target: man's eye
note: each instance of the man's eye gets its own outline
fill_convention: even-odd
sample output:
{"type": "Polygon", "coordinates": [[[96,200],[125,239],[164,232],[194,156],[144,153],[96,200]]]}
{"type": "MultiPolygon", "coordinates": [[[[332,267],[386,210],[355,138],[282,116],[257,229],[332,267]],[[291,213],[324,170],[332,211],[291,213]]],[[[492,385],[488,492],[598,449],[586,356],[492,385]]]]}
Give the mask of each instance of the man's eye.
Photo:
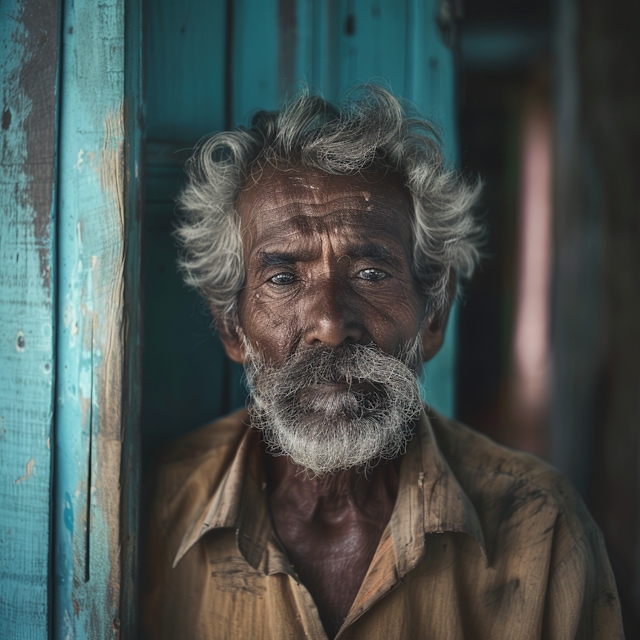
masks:
{"type": "Polygon", "coordinates": [[[285,285],[293,283],[295,281],[295,277],[292,273],[284,272],[275,275],[269,279],[270,282],[277,285],[285,285]]]}
{"type": "Polygon", "coordinates": [[[378,280],[384,279],[387,275],[384,271],[377,269],[373,268],[369,268],[363,270],[358,273],[358,276],[364,279],[373,281],[378,280]]]}

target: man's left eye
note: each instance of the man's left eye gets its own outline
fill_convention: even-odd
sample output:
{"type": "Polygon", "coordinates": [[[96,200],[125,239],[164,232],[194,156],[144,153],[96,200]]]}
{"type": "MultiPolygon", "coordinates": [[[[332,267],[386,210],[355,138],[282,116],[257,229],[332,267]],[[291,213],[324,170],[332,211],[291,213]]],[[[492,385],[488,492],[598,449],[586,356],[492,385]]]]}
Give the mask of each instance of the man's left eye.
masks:
{"type": "Polygon", "coordinates": [[[295,281],[295,277],[292,273],[284,272],[275,275],[268,279],[270,282],[277,285],[285,285],[293,283],[295,281]]]}
{"type": "Polygon", "coordinates": [[[372,281],[384,279],[388,275],[383,271],[378,269],[372,268],[368,268],[359,272],[358,275],[361,278],[367,280],[374,280],[372,281]]]}

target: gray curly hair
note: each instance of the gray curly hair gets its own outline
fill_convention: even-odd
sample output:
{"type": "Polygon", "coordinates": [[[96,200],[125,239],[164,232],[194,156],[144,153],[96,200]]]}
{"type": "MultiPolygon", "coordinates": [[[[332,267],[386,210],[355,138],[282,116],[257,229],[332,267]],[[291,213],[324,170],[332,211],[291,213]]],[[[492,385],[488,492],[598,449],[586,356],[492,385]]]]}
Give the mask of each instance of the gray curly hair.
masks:
{"type": "Polygon", "coordinates": [[[383,88],[367,85],[359,89],[359,94],[336,106],[306,90],[275,112],[260,111],[253,115],[250,128],[238,127],[234,131],[217,133],[198,145],[187,164],[188,183],[177,200],[183,216],[175,232],[182,249],[180,263],[185,281],[203,294],[215,319],[226,324],[237,322],[237,301],[244,282],[243,244],[236,204],[245,182],[269,164],[279,169],[312,168],[336,175],[351,175],[367,171],[390,171],[400,174],[413,204],[413,273],[429,300],[428,315],[441,312],[449,302],[448,284],[453,270],[463,276],[470,276],[479,258],[478,245],[482,229],[471,213],[481,191],[481,183],[470,184],[445,166],[438,130],[434,125],[420,118],[383,88]]]}

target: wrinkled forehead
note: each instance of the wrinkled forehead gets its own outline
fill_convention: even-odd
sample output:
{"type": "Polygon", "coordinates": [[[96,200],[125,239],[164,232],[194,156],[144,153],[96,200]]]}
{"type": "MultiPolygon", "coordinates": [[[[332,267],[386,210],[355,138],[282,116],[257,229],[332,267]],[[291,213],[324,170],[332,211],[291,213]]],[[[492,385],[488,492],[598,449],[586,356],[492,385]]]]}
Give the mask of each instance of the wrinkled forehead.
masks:
{"type": "Polygon", "coordinates": [[[304,169],[280,170],[272,169],[255,179],[251,178],[245,183],[238,200],[237,209],[241,219],[244,240],[254,246],[270,240],[274,236],[294,233],[307,236],[333,231],[349,234],[391,234],[406,242],[410,242],[412,205],[408,194],[399,175],[390,173],[373,173],[342,176],[333,175],[314,169],[304,169]]]}

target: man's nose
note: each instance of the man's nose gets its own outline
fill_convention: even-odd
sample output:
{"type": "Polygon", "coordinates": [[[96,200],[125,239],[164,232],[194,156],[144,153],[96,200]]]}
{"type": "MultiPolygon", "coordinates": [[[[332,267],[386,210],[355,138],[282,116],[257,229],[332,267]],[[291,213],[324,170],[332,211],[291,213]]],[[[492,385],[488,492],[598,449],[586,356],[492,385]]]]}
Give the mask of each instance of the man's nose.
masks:
{"type": "Polygon", "coordinates": [[[328,278],[326,281],[317,285],[309,294],[310,302],[305,319],[306,329],[305,327],[304,341],[309,345],[317,345],[321,343],[329,346],[336,347],[343,343],[356,343],[362,340],[365,330],[358,313],[348,292],[335,281],[328,278]]]}

